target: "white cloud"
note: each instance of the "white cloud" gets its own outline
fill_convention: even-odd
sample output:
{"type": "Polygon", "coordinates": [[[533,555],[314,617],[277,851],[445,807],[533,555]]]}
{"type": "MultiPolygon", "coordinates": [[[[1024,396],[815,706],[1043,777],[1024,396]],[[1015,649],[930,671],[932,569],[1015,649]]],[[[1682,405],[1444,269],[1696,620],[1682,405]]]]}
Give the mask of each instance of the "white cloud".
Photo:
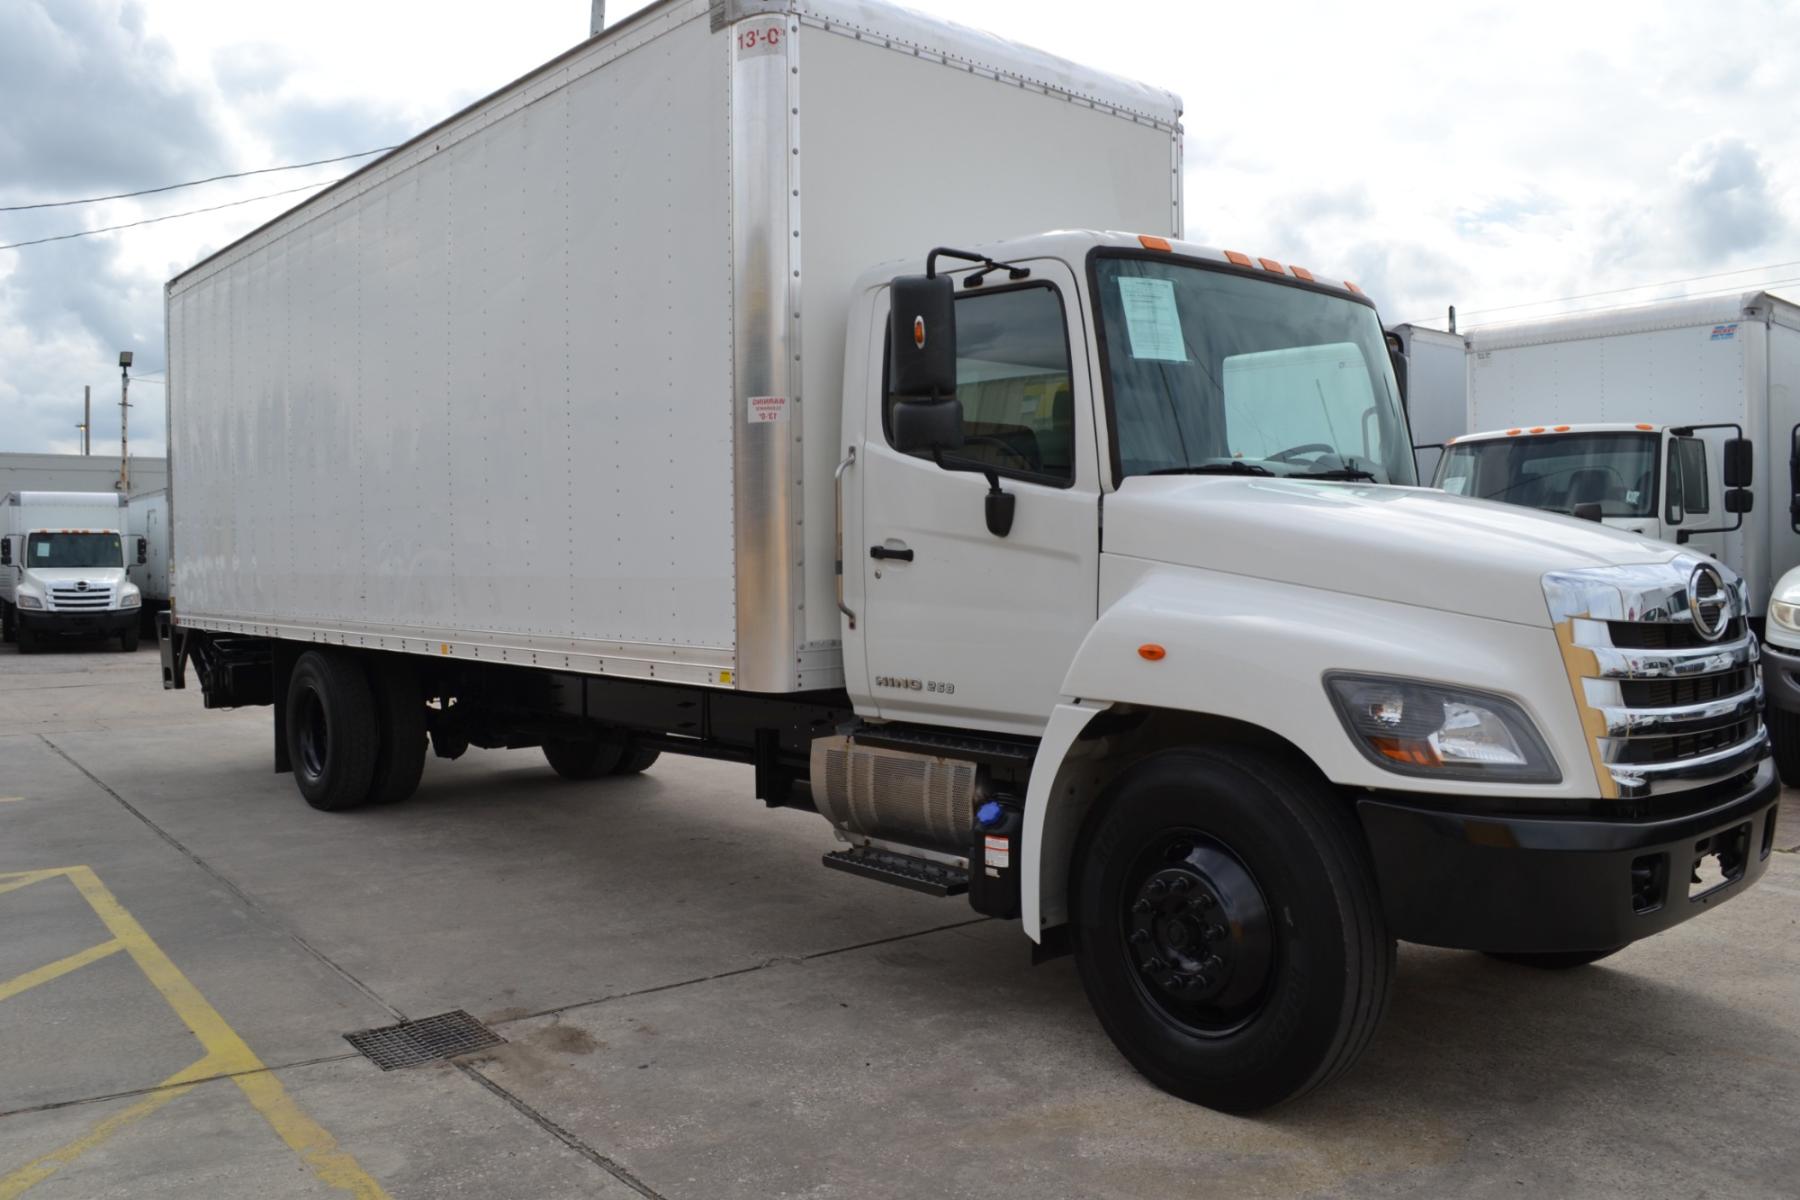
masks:
{"type": "MultiPolygon", "coordinates": [[[[1800,10],[1778,0],[1711,3],[1392,3],[1379,8],[1299,1],[1276,7],[1117,0],[1112,4],[1003,0],[910,0],[913,6],[1180,92],[1185,100],[1188,236],[1358,281],[1393,319],[1433,318],[1454,302],[1466,315],[1537,316],[1511,305],[1800,258],[1800,127],[1792,121],[1791,81],[1800,75],[1800,10]]],[[[369,148],[425,127],[586,36],[586,0],[522,0],[482,12],[420,0],[315,0],[303,9],[220,0],[16,0],[0,9],[0,203],[118,189],[369,148]]],[[[283,198],[96,238],[0,254],[0,448],[39,448],[72,436],[82,383],[113,394],[118,348],[133,346],[148,373],[161,366],[160,281],[293,203],[283,198]]],[[[128,221],[329,178],[343,169],[327,167],[40,215],[0,213],[0,241],[128,221]]],[[[147,385],[132,416],[147,452],[158,441],[160,397],[147,385]]],[[[1689,290],[1753,282],[1750,274],[1689,285],[1689,290]]],[[[1678,286],[1607,298],[1637,301],[1684,290],[1678,286]]],[[[99,416],[96,443],[116,434],[116,416],[99,416]]],[[[615,1],[614,21],[640,5],[615,1]]]]}

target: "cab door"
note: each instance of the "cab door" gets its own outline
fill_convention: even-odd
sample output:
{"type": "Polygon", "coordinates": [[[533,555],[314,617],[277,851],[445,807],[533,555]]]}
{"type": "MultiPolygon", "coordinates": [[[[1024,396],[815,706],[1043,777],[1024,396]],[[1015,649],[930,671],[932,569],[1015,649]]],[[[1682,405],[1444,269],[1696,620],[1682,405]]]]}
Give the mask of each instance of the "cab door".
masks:
{"type": "Polygon", "coordinates": [[[882,364],[865,419],[859,458],[861,537],[844,545],[844,558],[860,562],[863,610],[860,630],[869,699],[880,717],[1037,734],[1047,722],[1074,654],[1097,616],[1100,480],[1087,344],[1075,278],[1061,262],[1039,260],[1026,281],[956,288],[957,397],[962,409],[964,448],[941,459],[898,452],[888,439],[890,400],[886,393],[887,299],[878,299],[869,361],[882,364]],[[1012,528],[1001,532],[989,528],[987,472],[1014,499],[1012,528]]]}

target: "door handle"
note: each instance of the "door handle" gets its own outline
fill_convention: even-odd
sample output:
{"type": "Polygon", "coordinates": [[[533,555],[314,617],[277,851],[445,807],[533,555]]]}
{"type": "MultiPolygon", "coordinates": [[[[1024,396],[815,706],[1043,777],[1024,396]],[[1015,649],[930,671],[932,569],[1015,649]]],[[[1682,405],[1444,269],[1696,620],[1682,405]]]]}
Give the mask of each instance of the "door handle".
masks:
{"type": "Polygon", "coordinates": [[[879,560],[895,560],[909,562],[914,561],[914,552],[911,548],[893,549],[883,545],[877,545],[870,548],[870,557],[879,560]]]}

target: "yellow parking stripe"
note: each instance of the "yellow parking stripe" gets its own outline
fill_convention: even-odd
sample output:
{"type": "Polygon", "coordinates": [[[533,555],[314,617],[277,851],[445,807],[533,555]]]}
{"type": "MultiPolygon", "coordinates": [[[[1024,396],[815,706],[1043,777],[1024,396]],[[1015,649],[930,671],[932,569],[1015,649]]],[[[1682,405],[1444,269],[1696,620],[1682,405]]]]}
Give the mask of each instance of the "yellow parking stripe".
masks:
{"type": "Polygon", "coordinates": [[[0,1001],[4,1001],[25,991],[106,957],[124,948],[122,943],[114,939],[20,975],[13,979],[0,984],[0,1001]]]}
{"type": "Polygon", "coordinates": [[[123,948],[208,1053],[200,1062],[163,1082],[160,1090],[98,1126],[88,1134],[0,1180],[0,1200],[9,1200],[129,1124],[149,1114],[206,1078],[227,1074],[276,1133],[297,1153],[322,1183],[363,1200],[389,1200],[387,1193],[336,1140],[293,1101],[286,1089],[87,866],[69,867],[1,877],[0,892],[53,876],[67,876],[112,935],[117,948],[123,948]]]}
{"type": "Polygon", "coordinates": [[[0,874],[0,884],[0,895],[49,878],[58,877],[66,874],[66,868],[46,870],[0,874]]]}
{"type": "Polygon", "coordinates": [[[14,1200],[29,1189],[44,1181],[88,1151],[99,1146],[130,1125],[150,1115],[173,1100],[187,1093],[202,1079],[216,1074],[216,1069],[209,1059],[203,1059],[167,1079],[154,1091],[121,1112],[101,1122],[87,1133],[44,1155],[0,1179],[0,1200],[14,1200]]]}

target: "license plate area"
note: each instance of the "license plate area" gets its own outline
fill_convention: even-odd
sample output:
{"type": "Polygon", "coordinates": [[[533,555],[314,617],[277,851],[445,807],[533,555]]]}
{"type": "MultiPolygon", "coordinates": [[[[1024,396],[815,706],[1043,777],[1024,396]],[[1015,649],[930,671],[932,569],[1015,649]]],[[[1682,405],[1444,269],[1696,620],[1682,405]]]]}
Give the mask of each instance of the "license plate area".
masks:
{"type": "Polygon", "coordinates": [[[1747,822],[1695,841],[1690,874],[1688,897],[1691,901],[1703,900],[1714,892],[1742,879],[1747,865],[1751,839],[1751,824],[1747,822]]]}

